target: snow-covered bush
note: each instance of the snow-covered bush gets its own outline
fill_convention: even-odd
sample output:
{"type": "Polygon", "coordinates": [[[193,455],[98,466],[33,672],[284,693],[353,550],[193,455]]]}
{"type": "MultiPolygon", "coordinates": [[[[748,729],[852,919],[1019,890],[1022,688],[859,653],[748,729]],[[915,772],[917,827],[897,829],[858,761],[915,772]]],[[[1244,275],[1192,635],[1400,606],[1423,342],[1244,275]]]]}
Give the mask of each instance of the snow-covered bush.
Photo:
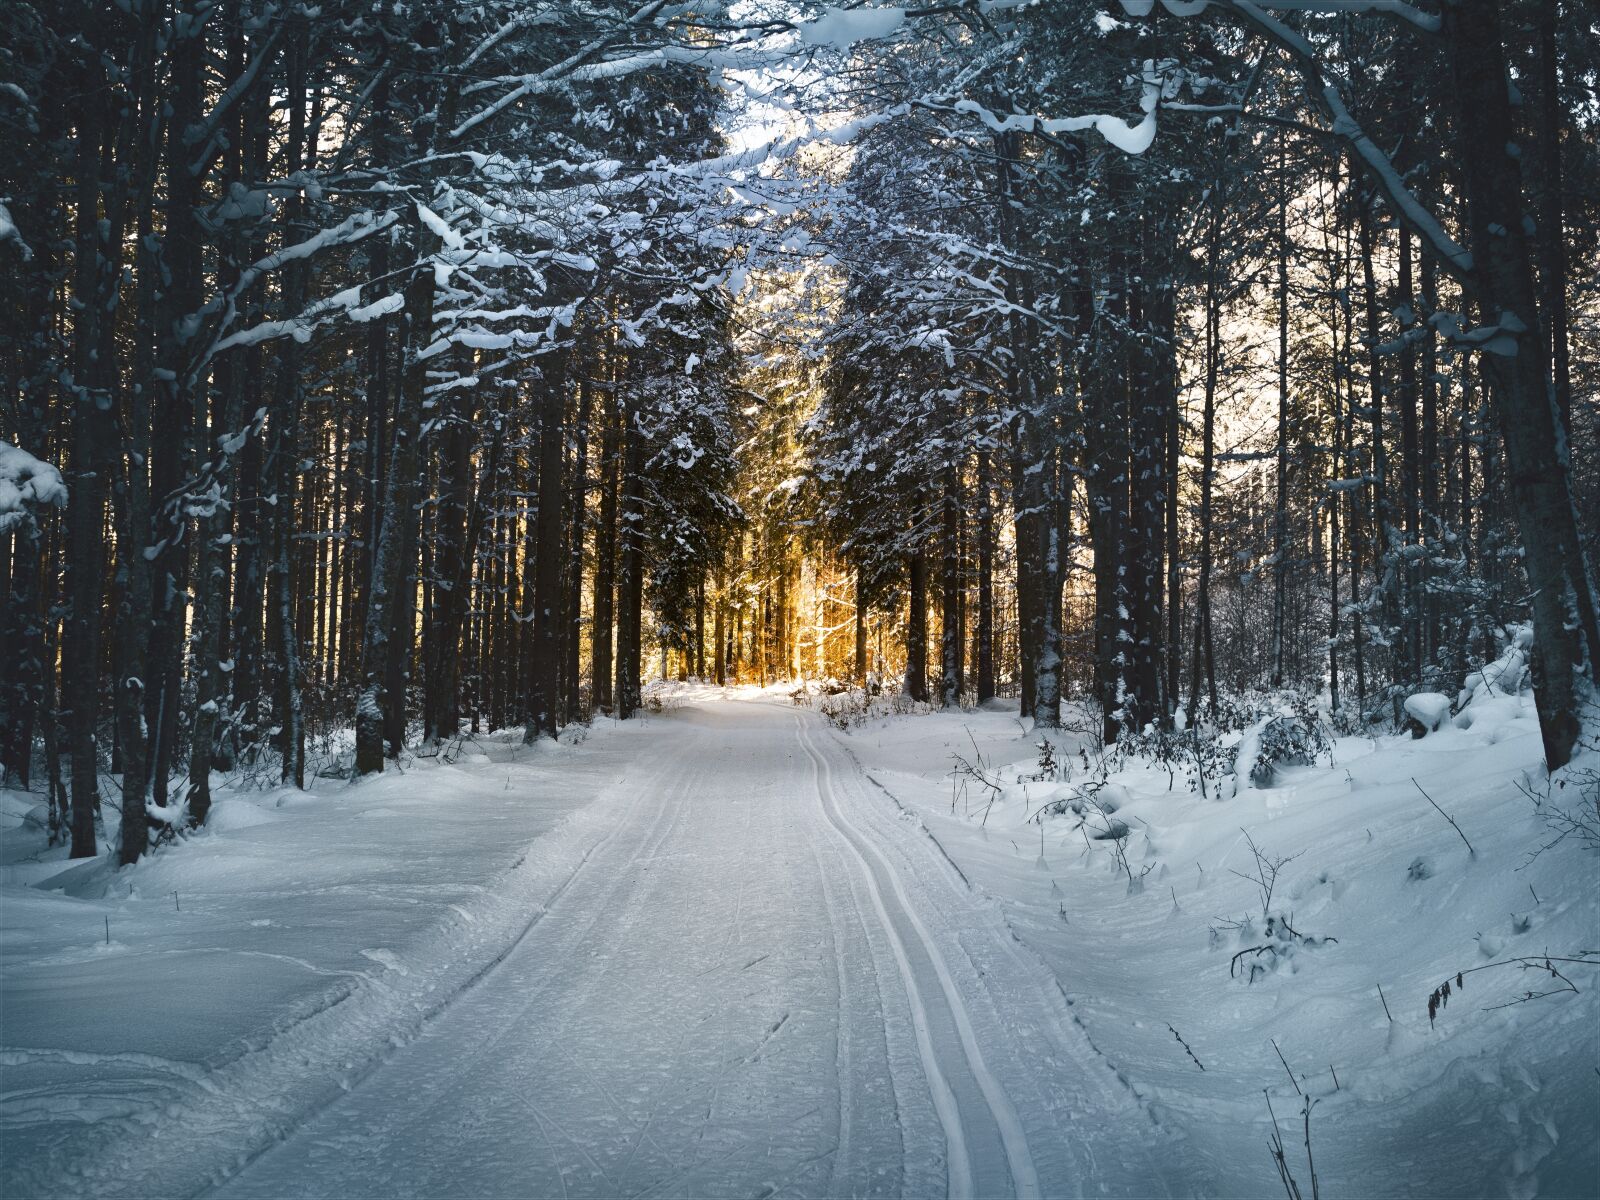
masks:
{"type": "MultiPolygon", "coordinates": [[[[1329,944],[1337,944],[1338,938],[1306,935],[1296,930],[1282,914],[1274,913],[1264,919],[1262,934],[1256,935],[1254,921],[1248,918],[1242,922],[1228,927],[1236,930],[1240,942],[1255,941],[1253,945],[1243,946],[1230,956],[1230,977],[1252,983],[1263,976],[1287,967],[1291,971],[1299,969],[1294,960],[1302,949],[1314,950],[1329,944]]],[[[1213,929],[1213,942],[1217,942],[1217,931],[1213,929]]]]}
{"type": "Polygon", "coordinates": [[[1408,718],[1416,725],[1412,732],[1418,737],[1436,731],[1444,725],[1451,715],[1451,702],[1447,696],[1436,692],[1420,692],[1407,697],[1403,706],[1408,718]]]}
{"type": "Polygon", "coordinates": [[[685,703],[684,686],[675,681],[658,679],[650,682],[643,688],[641,698],[644,710],[653,714],[658,714],[680,708],[685,703]]]}
{"type": "Polygon", "coordinates": [[[1257,844],[1248,831],[1242,831],[1254,863],[1248,871],[1232,870],[1232,874],[1254,885],[1260,901],[1259,914],[1248,914],[1240,920],[1221,922],[1210,930],[1212,948],[1223,946],[1228,930],[1236,936],[1238,948],[1230,958],[1230,977],[1242,979],[1249,983],[1292,962],[1300,949],[1316,949],[1328,944],[1336,944],[1338,939],[1303,934],[1293,926],[1289,917],[1274,907],[1273,901],[1283,869],[1301,855],[1273,855],[1257,844]],[[1257,932],[1257,918],[1261,921],[1261,933],[1257,932]]]}
{"type": "Polygon", "coordinates": [[[1209,797],[1216,794],[1217,786],[1233,772],[1237,735],[1207,725],[1169,730],[1152,728],[1139,732],[1124,732],[1106,757],[1113,770],[1139,762],[1167,772],[1169,791],[1174,787],[1179,773],[1183,775],[1188,790],[1209,797]]]}
{"type": "Polygon", "coordinates": [[[790,693],[791,700],[795,705],[811,707],[842,732],[872,720],[916,714],[926,714],[935,710],[931,704],[915,700],[899,691],[877,692],[832,681],[821,683],[808,683],[790,693]]]}
{"type": "Polygon", "coordinates": [[[1056,756],[1057,747],[1046,737],[1041,737],[1037,745],[1039,756],[1035,764],[1036,769],[1018,774],[1017,782],[1050,782],[1062,778],[1063,764],[1056,756]]]}
{"type": "Polygon", "coordinates": [[[821,695],[815,704],[816,710],[841,731],[846,731],[853,725],[865,720],[870,709],[869,698],[863,689],[846,689],[835,693],[821,695]]]}
{"type": "Polygon", "coordinates": [[[1105,755],[1106,768],[1114,771],[1139,762],[1167,772],[1170,790],[1181,772],[1189,790],[1210,798],[1218,794],[1219,785],[1242,769],[1257,786],[1271,786],[1280,765],[1310,765],[1322,754],[1331,754],[1333,734],[1321,716],[1315,697],[1307,693],[1286,692],[1225,698],[1193,722],[1181,713],[1173,729],[1148,728],[1142,731],[1125,731],[1105,755]]]}
{"type": "Polygon", "coordinates": [[[1296,716],[1279,715],[1267,719],[1260,730],[1257,752],[1250,771],[1252,781],[1259,787],[1269,787],[1275,782],[1281,765],[1308,766],[1314,763],[1318,755],[1330,747],[1320,722],[1307,722],[1296,716]]]}
{"type": "Polygon", "coordinates": [[[1272,787],[1284,766],[1311,766],[1322,754],[1327,754],[1331,765],[1332,735],[1319,712],[1314,698],[1300,693],[1285,693],[1274,706],[1277,711],[1268,710],[1259,721],[1241,740],[1237,771],[1247,769],[1250,782],[1257,787],[1272,787]]]}

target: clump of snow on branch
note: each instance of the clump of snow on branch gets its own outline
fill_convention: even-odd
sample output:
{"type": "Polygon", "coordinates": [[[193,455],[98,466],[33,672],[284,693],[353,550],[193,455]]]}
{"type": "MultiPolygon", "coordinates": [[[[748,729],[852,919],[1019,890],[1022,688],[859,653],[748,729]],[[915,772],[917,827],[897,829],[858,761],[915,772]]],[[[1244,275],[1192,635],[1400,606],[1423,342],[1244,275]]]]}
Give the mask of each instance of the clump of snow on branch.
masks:
{"type": "Polygon", "coordinates": [[[32,522],[34,508],[43,506],[64,507],[67,501],[67,491],[59,470],[17,446],[0,440],[0,534],[32,522]]]}
{"type": "Polygon", "coordinates": [[[952,105],[956,111],[976,116],[984,125],[996,132],[1016,131],[1055,134],[1093,130],[1118,150],[1131,155],[1142,155],[1153,144],[1157,131],[1157,110],[1166,88],[1162,71],[1153,60],[1145,60],[1141,73],[1142,92],[1140,105],[1144,116],[1138,123],[1132,123],[1111,114],[1091,114],[1062,118],[1040,118],[1027,113],[998,115],[973,99],[963,99],[952,105]]]}
{"type": "Polygon", "coordinates": [[[860,8],[852,9],[826,8],[818,18],[800,26],[801,39],[808,45],[845,49],[859,41],[884,37],[898,30],[905,21],[906,13],[903,8],[860,8]]]}

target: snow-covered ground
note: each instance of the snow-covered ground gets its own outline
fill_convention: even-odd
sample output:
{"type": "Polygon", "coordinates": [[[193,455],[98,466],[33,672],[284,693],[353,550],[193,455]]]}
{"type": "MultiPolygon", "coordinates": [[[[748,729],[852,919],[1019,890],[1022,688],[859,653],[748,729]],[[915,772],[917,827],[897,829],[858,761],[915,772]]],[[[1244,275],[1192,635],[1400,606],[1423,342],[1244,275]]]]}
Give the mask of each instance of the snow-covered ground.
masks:
{"type": "Polygon", "coordinates": [[[1473,974],[1430,1029],[1428,993],[1454,973],[1512,956],[1600,949],[1594,859],[1569,842],[1523,865],[1546,831],[1513,781],[1538,772],[1538,732],[1522,700],[1486,696],[1467,729],[1445,721],[1424,739],[1341,739],[1317,765],[1287,769],[1274,786],[1203,799],[1161,769],[1125,768],[1097,792],[1105,813],[1034,815],[1095,775],[1066,738],[1060,779],[1039,780],[1035,740],[1004,710],[874,718],[841,732],[775,691],[682,688],[667,710],[625,727],[602,721],[583,744],[526,750],[512,738],[480,738],[456,763],[422,762],[363,785],[226,795],[206,832],[127,871],[65,863],[19,815],[37,799],[9,793],[0,930],[0,1195],[1265,1195],[1283,1192],[1267,1147],[1275,1107],[1290,1169],[1312,1195],[1300,1136],[1305,1092],[1320,1190],[1326,1195],[1595,1195],[1600,1104],[1594,968],[1571,967],[1578,991],[1485,1011],[1543,983],[1508,966],[1473,974]],[[1284,864],[1268,906],[1250,881],[1249,840],[1284,864]],[[1003,783],[998,798],[950,776],[956,753],[1003,783]],[[1114,818],[1127,826],[1125,871],[1111,841],[1088,837],[1114,818]],[[1412,777],[1458,822],[1476,854],[1423,796],[1412,777]]]}
{"type": "Polygon", "coordinates": [[[422,760],[359,786],[319,778],[310,791],[224,792],[206,831],[127,870],[66,862],[64,847],[46,852],[34,794],[1,792],[0,986],[0,1195],[189,1195],[221,1177],[356,1081],[447,1007],[522,932],[577,862],[607,833],[624,799],[649,785],[648,758],[673,740],[673,731],[650,719],[625,732],[605,721],[582,746],[525,748],[514,735],[467,742],[455,763],[422,760]]]}
{"type": "Polygon", "coordinates": [[[1600,862],[1573,839],[1533,857],[1552,836],[1517,782],[1539,786],[1542,753],[1530,698],[1479,694],[1463,718],[1423,737],[1340,738],[1316,765],[1283,769],[1274,786],[1190,792],[1183,769],[1123,768],[1097,792],[1103,809],[1032,816],[1098,777],[1092,754],[1064,753],[1066,781],[1017,780],[1039,771],[1037,743],[1012,714],[990,711],[870,720],[840,738],[903,814],[944,852],[978,902],[995,908],[1018,941],[1047,964],[1107,1069],[1127,1084],[1154,1130],[1149,1151],[1168,1160],[1184,1195],[1282,1195],[1268,1146],[1275,1109],[1292,1174],[1310,1197],[1302,1112],[1309,1097],[1315,1168],[1323,1195],[1600,1196],[1600,965],[1561,965],[1579,994],[1544,973],[1506,965],[1455,979],[1457,973],[1512,958],[1600,951],[1600,862]],[[1271,859],[1285,857],[1265,919],[1251,840],[1271,859]],[[967,775],[951,787],[954,754],[1006,784],[999,797],[967,775]],[[1102,832],[1112,820],[1126,825],[1125,870],[1102,832]],[[1427,999],[1447,979],[1454,995],[1431,1024],[1427,999]],[[1475,854],[1423,792],[1459,823],[1475,854]],[[1557,994],[1504,1007],[1530,991],[1557,994]]]}

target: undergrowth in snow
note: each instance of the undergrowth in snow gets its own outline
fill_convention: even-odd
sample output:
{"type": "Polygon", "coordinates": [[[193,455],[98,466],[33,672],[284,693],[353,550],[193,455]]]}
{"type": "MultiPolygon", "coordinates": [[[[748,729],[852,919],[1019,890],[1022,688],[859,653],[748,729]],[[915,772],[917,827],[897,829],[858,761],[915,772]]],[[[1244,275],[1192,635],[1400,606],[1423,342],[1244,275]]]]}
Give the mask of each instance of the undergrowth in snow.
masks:
{"type": "Polygon", "coordinates": [[[1181,1137],[1185,1174],[1199,1195],[1283,1194],[1270,1146],[1276,1118],[1289,1170],[1306,1196],[1312,1195],[1304,1136],[1308,1110],[1314,1164],[1322,1195],[1594,1195],[1600,1172],[1600,840],[1596,839],[1600,754],[1592,747],[1553,781],[1545,777],[1521,638],[1439,709],[1432,695],[1407,706],[1416,728],[1395,734],[1336,736],[1313,704],[1276,700],[1208,728],[1127,737],[1109,752],[1097,746],[1089,713],[1069,712],[1066,731],[1037,734],[1010,709],[899,717],[857,694],[814,698],[859,761],[1056,976],[1108,1068],[1127,1080],[1158,1123],[1181,1137]]]}

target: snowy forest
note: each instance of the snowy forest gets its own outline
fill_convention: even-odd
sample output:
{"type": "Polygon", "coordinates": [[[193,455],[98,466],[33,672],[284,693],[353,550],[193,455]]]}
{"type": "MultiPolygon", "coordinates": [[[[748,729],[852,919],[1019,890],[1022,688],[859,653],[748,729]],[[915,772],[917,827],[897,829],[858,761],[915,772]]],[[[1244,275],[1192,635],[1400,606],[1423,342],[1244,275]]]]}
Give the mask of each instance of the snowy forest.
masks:
{"type": "MultiPolygon", "coordinates": [[[[1600,600],[1600,13],[1590,0],[940,0],[919,7],[657,0],[8,0],[0,40],[0,892],[13,959],[0,1040],[8,1195],[428,1194],[467,1170],[466,1194],[1063,1195],[1065,1186],[1126,1195],[1350,1194],[1591,1196],[1600,1184],[1595,853],[1600,850],[1600,600]],[[456,987],[495,1025],[520,1019],[474,971],[541,981],[599,854],[630,879],[689,826],[594,809],[625,774],[629,806],[710,794],[808,807],[755,833],[720,816],[727,877],[681,880],[686,926],[648,927],[685,966],[725,933],[700,907],[812,912],[788,890],[745,901],[747,874],[819,872],[872,930],[859,947],[815,911],[837,955],[833,1149],[812,1148],[796,1084],[791,1175],[660,1128],[622,1149],[538,1115],[551,1175],[516,1174],[505,1146],[483,1159],[454,1125],[412,1176],[325,1173],[336,1139],[372,1138],[456,987]],[[115,976],[190,919],[231,953],[288,920],[269,898],[346,888],[356,868],[415,884],[429,920],[465,921],[455,949],[396,955],[408,915],[387,897],[316,972],[346,980],[338,1001],[272,974],[325,962],[292,936],[243,966],[115,976]],[[1221,1009],[1296,986],[1341,954],[1383,1051],[1297,1063],[1281,1026],[1193,1037],[1221,1009]],[[250,1046],[223,1081],[211,1050],[140,1049],[195,1097],[109,1104],[138,1042],[61,1032],[172,1020],[170,993],[232,980],[257,1000],[178,1002],[218,1045],[250,1046]],[[1154,932],[1053,865],[1078,853],[1122,882],[1106,896],[1199,922],[1193,960],[1129,948],[1154,932]],[[1065,1098],[996,1029],[1049,1028],[1055,1063],[1114,1057],[1115,1095],[1065,1098]],[[1407,930],[1363,951],[1351,928],[1300,932],[1381,854],[1400,857],[1362,903],[1407,930]],[[988,899],[1022,951],[972,950],[937,907],[943,870],[988,899]],[[161,1158],[131,1133],[146,1102],[209,1115],[184,1152],[161,1158]],[[872,1014],[889,1049],[847,1037],[853,961],[904,983],[872,1014]],[[1505,1011],[1440,1015],[1465,967],[1506,966],[1505,1011]],[[1513,1145],[1468,1132],[1490,1100],[1424,1098],[1433,1090],[1516,1089],[1513,1145]],[[364,973],[419,992],[394,1049],[349,1049],[400,1019],[364,973]],[[874,1053],[907,1109],[851,1141],[849,1113],[875,1111],[874,1053]],[[45,1098],[79,1093],[98,1150],[78,1149],[45,1098]],[[349,1059],[338,1105],[290,1065],[349,1059]],[[286,1162],[296,1128],[347,1109],[349,1125],[286,1162]],[[60,967],[68,925],[101,939],[91,973],[60,967]],[[1162,1008],[1203,967],[1222,996],[1162,1008]],[[894,805],[944,853],[913,862],[894,805]],[[1312,1159],[1315,1107],[1349,1142],[1312,1159]],[[1476,1025],[1470,1050],[1427,1043],[1437,1024],[1476,1025]],[[229,838],[279,847],[272,866],[222,853],[229,838]],[[1103,1128],[1078,1158],[1067,1110],[1103,1128]],[[476,879],[502,907],[442,896],[476,879]],[[554,885],[502,883],[524,859],[554,885]],[[1428,1143],[1383,1146],[1384,1121],[1428,1143]],[[1015,899],[1029,869],[1050,895],[1015,899]]],[[[772,1000],[747,1065],[810,1029],[809,1000],[772,1000]]],[[[597,1032],[568,1051],[620,1098],[641,1058],[612,1080],[597,1032]]]]}

